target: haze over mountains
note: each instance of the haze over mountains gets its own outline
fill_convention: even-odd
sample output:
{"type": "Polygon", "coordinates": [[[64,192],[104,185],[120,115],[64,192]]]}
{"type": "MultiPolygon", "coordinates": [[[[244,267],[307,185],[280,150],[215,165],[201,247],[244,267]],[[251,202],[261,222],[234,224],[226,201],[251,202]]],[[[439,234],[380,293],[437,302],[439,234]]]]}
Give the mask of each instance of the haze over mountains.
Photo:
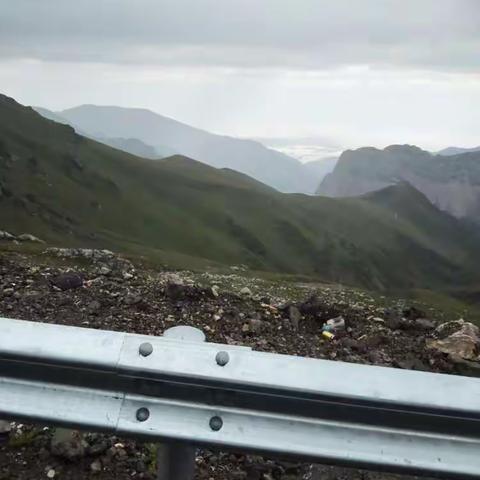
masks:
{"type": "Polygon", "coordinates": [[[330,169],[331,162],[324,163],[325,168],[313,167],[306,167],[298,160],[275,150],[270,149],[256,141],[213,134],[190,126],[148,110],[110,106],[84,105],[58,112],[52,112],[42,108],[36,108],[39,113],[48,118],[70,124],[79,132],[130,153],[149,158],[164,157],[176,153],[181,154],[215,167],[230,168],[246,174],[283,192],[314,193],[319,182],[330,169]]]}
{"type": "Polygon", "coordinates": [[[459,218],[465,218],[480,223],[480,151],[474,150],[459,154],[453,149],[446,149],[443,154],[435,155],[412,145],[392,145],[382,150],[371,147],[349,150],[342,153],[332,173],[326,176],[317,189],[317,194],[333,197],[346,197],[360,195],[387,187],[402,181],[406,181],[425,194],[437,207],[459,218]]]}
{"type": "Polygon", "coordinates": [[[460,154],[464,153],[468,153],[479,152],[480,150],[480,146],[471,148],[456,147],[452,146],[453,147],[448,147],[437,152],[438,155],[442,155],[447,156],[460,154]]]}
{"type": "Polygon", "coordinates": [[[425,196],[404,182],[360,198],[336,199],[281,193],[243,174],[227,169],[217,169],[182,156],[176,156],[162,160],[141,159],[79,135],[70,127],[45,119],[30,108],[24,107],[7,97],[0,96],[0,208],[1,228],[15,233],[32,232],[50,243],[61,245],[105,247],[147,256],[156,256],[171,264],[186,258],[190,265],[197,261],[211,261],[229,265],[242,263],[257,269],[316,276],[321,279],[379,288],[448,285],[454,278],[457,285],[478,281],[479,273],[470,260],[480,255],[480,245],[462,223],[433,206],[425,196]]]}

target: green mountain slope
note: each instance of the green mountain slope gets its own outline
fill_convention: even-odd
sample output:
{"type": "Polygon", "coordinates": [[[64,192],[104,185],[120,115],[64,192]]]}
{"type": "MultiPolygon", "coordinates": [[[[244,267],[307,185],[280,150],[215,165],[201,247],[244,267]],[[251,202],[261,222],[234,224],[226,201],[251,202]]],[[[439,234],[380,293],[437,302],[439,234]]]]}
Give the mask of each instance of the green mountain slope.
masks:
{"type": "Polygon", "coordinates": [[[294,192],[313,193],[321,178],[304,169],[302,163],[296,159],[267,147],[256,141],[214,134],[177,121],[146,109],[91,105],[83,105],[58,112],[66,120],[80,133],[87,132],[89,137],[104,138],[136,138],[162,152],[167,146],[170,151],[201,161],[216,168],[229,168],[242,172],[283,192],[294,192]]]}
{"type": "Polygon", "coordinates": [[[155,161],[139,158],[78,135],[71,127],[45,119],[31,109],[20,105],[8,97],[0,96],[0,229],[15,233],[30,232],[54,244],[105,247],[139,254],[186,255],[231,265],[242,263],[256,269],[311,275],[323,279],[377,288],[448,285],[452,283],[465,284],[478,278],[472,261],[480,252],[461,223],[433,207],[426,198],[408,185],[402,184],[375,195],[358,198],[334,199],[294,194],[283,194],[247,176],[231,170],[217,169],[181,156],[155,161]]]}

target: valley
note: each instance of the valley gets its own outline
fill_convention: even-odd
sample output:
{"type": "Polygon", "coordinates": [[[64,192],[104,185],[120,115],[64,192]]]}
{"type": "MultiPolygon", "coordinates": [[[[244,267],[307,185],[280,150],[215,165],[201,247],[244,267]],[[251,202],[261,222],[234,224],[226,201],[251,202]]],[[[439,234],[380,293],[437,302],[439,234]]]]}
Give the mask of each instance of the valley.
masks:
{"type": "Polygon", "coordinates": [[[399,288],[438,288],[456,283],[460,288],[478,280],[478,270],[470,261],[479,255],[479,244],[466,225],[434,207],[425,196],[405,182],[363,197],[335,199],[297,194],[284,194],[233,170],[215,168],[179,155],[160,160],[141,159],[79,135],[70,127],[47,120],[31,109],[20,105],[11,98],[0,97],[1,181],[0,213],[3,229],[15,234],[30,232],[53,245],[109,248],[147,257],[155,257],[171,266],[195,257],[197,263],[215,262],[226,265],[246,264],[250,269],[311,276],[327,281],[376,289],[399,288]]]}

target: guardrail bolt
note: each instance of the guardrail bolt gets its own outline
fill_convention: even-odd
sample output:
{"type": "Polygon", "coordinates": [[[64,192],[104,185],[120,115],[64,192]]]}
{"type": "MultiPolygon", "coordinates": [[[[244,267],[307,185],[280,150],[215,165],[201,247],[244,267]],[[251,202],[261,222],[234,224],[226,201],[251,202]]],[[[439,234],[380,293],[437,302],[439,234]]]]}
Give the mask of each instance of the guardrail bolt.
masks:
{"type": "Polygon", "coordinates": [[[221,351],[216,354],[216,363],[220,366],[225,366],[229,361],[229,356],[228,352],[224,351],[221,351]]]}
{"type": "Polygon", "coordinates": [[[150,343],[146,342],[144,343],[142,343],[139,348],[139,352],[143,357],[147,357],[148,356],[153,352],[153,347],[150,343]]]}
{"type": "Polygon", "coordinates": [[[139,408],[136,413],[136,417],[138,421],[143,422],[145,421],[149,418],[150,414],[149,410],[147,408],[143,407],[141,408],[139,408]]]}
{"type": "Polygon", "coordinates": [[[223,420],[218,416],[213,416],[210,420],[209,424],[211,429],[214,431],[218,431],[222,428],[223,424],[223,420]]]}

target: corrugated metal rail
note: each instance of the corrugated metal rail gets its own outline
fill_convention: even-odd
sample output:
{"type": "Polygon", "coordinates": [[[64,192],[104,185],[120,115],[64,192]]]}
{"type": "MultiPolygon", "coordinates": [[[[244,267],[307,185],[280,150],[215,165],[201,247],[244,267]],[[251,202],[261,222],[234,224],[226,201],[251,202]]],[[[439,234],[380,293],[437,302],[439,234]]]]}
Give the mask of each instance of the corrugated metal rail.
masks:
{"type": "Polygon", "coordinates": [[[240,451],[257,451],[285,457],[373,469],[458,478],[480,478],[480,379],[353,364],[258,352],[242,347],[197,342],[166,337],[155,337],[30,322],[0,318],[0,418],[69,426],[161,441],[174,441],[192,445],[212,445],[240,451]]]}

